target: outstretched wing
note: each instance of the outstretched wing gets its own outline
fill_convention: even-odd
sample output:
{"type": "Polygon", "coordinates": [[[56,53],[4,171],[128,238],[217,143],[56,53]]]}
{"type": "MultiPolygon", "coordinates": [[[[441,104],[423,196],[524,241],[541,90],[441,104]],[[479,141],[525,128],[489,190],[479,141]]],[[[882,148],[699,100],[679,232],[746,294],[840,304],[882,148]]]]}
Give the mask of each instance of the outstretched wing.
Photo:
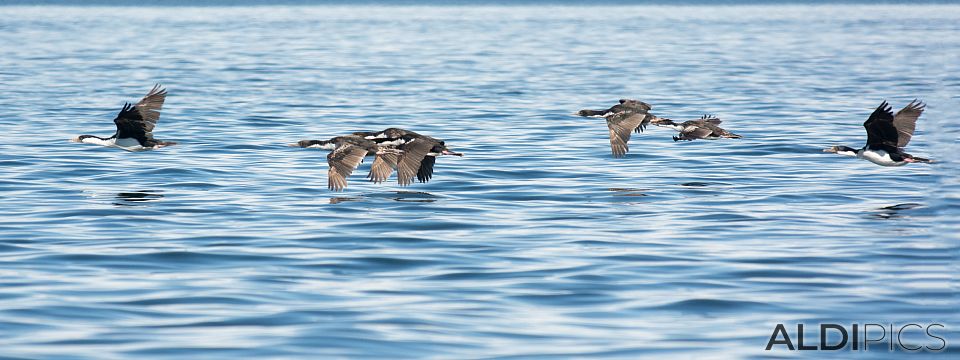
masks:
{"type": "Polygon", "coordinates": [[[377,155],[373,163],[372,163],[370,171],[367,176],[369,180],[375,183],[380,183],[386,181],[396,168],[398,167],[399,155],[392,153],[385,153],[383,154],[377,155]]]}
{"type": "Polygon", "coordinates": [[[891,111],[892,107],[884,100],[881,105],[877,107],[864,124],[867,134],[867,145],[881,145],[896,146],[898,139],[897,129],[893,125],[894,116],[891,111]]]}
{"type": "Polygon", "coordinates": [[[705,127],[690,126],[685,129],[681,132],[683,136],[682,137],[688,140],[697,139],[703,139],[708,137],[714,133],[712,129],[705,127]]]}
{"type": "Polygon", "coordinates": [[[146,132],[152,132],[159,120],[161,110],[167,94],[166,89],[162,88],[160,84],[156,84],[135,106],[142,116],[144,124],[143,126],[146,132]]]}
{"type": "Polygon", "coordinates": [[[120,111],[114,121],[117,127],[117,132],[115,136],[118,138],[133,138],[137,140],[143,145],[153,140],[152,133],[144,127],[144,120],[141,114],[133,104],[125,103],[124,107],[120,111]]]}
{"type": "Polygon", "coordinates": [[[438,142],[422,138],[417,138],[412,141],[405,144],[400,147],[403,152],[400,156],[398,166],[398,175],[397,179],[399,184],[403,186],[410,185],[414,177],[418,175],[423,160],[430,151],[438,142]]]}
{"type": "Polygon", "coordinates": [[[327,156],[329,168],[328,173],[328,189],[335,191],[340,191],[347,187],[347,183],[346,179],[361,162],[368,152],[366,149],[352,145],[346,144],[333,151],[327,156]]]}
{"type": "Polygon", "coordinates": [[[417,173],[417,178],[420,183],[425,183],[429,181],[432,177],[434,170],[434,165],[436,160],[436,156],[425,156],[421,162],[420,167],[417,173]]]}
{"type": "Polygon", "coordinates": [[[906,107],[897,112],[893,119],[893,125],[897,131],[898,135],[897,140],[897,147],[902,148],[908,144],[912,137],[915,130],[916,122],[924,110],[926,105],[922,102],[915,99],[909,103],[906,107]]]}
{"type": "Polygon", "coordinates": [[[706,123],[710,123],[715,125],[719,125],[723,122],[718,118],[712,115],[709,115],[705,114],[698,120],[700,120],[706,123]]]}
{"type": "Polygon", "coordinates": [[[159,112],[162,107],[167,92],[158,84],[153,87],[149,93],[140,100],[137,104],[133,105],[126,103],[122,109],[118,114],[114,121],[117,127],[117,138],[135,138],[142,144],[147,144],[153,140],[152,132],[154,129],[159,118],[159,112]]]}
{"type": "Polygon", "coordinates": [[[639,127],[647,118],[647,114],[643,113],[628,111],[623,111],[607,117],[607,123],[609,132],[611,148],[613,156],[618,158],[625,156],[629,149],[627,144],[633,131],[639,127]]]}

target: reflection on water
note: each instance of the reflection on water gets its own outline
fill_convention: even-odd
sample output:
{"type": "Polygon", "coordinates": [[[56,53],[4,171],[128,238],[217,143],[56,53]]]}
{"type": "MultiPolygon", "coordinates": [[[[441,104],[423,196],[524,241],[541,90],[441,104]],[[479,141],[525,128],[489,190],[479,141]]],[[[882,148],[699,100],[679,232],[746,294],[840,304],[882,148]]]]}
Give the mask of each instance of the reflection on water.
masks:
{"type": "Polygon", "coordinates": [[[153,201],[157,201],[165,196],[158,191],[136,191],[134,192],[125,192],[117,193],[115,197],[116,202],[112,203],[115,205],[122,206],[135,206],[141,203],[153,201]]]}
{"type": "Polygon", "coordinates": [[[396,191],[397,196],[392,199],[400,202],[421,202],[426,203],[433,202],[437,201],[437,196],[430,193],[425,192],[409,191],[396,191]]]}
{"type": "Polygon", "coordinates": [[[883,207],[878,209],[873,213],[869,215],[876,218],[885,219],[892,219],[899,218],[907,216],[904,212],[922,207],[924,204],[916,203],[904,203],[883,207]]]}
{"type": "Polygon", "coordinates": [[[377,193],[358,195],[360,196],[348,196],[332,197],[328,200],[330,204],[337,204],[345,202],[350,202],[363,201],[366,199],[387,199],[400,202],[433,202],[437,201],[437,196],[426,192],[408,191],[395,191],[391,192],[377,193]]]}
{"type": "Polygon", "coordinates": [[[635,196],[640,197],[649,196],[642,192],[648,190],[646,189],[624,188],[608,188],[608,191],[614,192],[613,196],[635,196]]]}
{"type": "Polygon", "coordinates": [[[361,200],[361,198],[359,197],[333,197],[329,198],[329,204],[338,204],[344,202],[361,200]]]}

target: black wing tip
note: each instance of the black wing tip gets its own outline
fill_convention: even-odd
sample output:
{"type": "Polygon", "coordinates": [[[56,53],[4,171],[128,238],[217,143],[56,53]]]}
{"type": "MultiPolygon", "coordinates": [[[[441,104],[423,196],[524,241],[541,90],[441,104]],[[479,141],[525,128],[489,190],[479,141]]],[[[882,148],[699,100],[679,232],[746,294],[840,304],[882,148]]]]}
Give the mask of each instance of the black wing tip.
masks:
{"type": "Polygon", "coordinates": [[[164,86],[160,83],[155,83],[155,84],[148,93],[145,97],[154,96],[166,96],[167,94],[167,89],[163,87],[164,86]]]}
{"type": "Polygon", "coordinates": [[[884,98],[881,103],[876,109],[876,111],[887,112],[891,112],[889,111],[893,108],[892,107],[884,98]]]}
{"type": "Polygon", "coordinates": [[[908,104],[908,107],[912,108],[914,110],[921,111],[925,110],[926,104],[921,100],[916,98],[908,104]]]}
{"type": "Polygon", "coordinates": [[[878,116],[883,115],[891,120],[892,120],[894,115],[892,111],[892,106],[884,99],[881,104],[877,107],[868,119],[868,122],[878,116]]]}
{"type": "Polygon", "coordinates": [[[137,117],[139,116],[139,112],[134,104],[125,101],[124,105],[118,115],[118,117],[137,117]]]}

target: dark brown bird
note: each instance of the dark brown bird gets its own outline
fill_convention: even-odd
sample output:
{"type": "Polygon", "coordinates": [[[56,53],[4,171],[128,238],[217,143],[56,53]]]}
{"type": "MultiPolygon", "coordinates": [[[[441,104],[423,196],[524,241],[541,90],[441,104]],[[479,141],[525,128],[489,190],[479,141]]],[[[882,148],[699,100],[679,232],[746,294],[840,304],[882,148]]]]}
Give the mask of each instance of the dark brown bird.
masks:
{"type": "Polygon", "coordinates": [[[340,136],[327,140],[303,140],[291,145],[303,148],[316,148],[332,150],[327,156],[328,166],[328,189],[335,191],[341,191],[347,187],[347,179],[366,156],[373,154],[378,158],[387,155],[394,155],[400,151],[386,146],[380,146],[377,141],[365,139],[363,137],[350,135],[351,136],[340,136]]]}
{"type": "Polygon", "coordinates": [[[436,157],[446,155],[463,156],[463,154],[451,150],[446,146],[444,141],[404,129],[396,128],[389,128],[382,131],[366,132],[356,132],[352,135],[360,136],[370,140],[385,139],[398,139],[385,142],[401,152],[394,154],[386,154],[377,158],[372,165],[368,177],[371,181],[379,183],[385,181],[396,168],[398,185],[405,186],[412,184],[414,176],[421,183],[429,181],[433,175],[436,157]]]}
{"type": "Polygon", "coordinates": [[[623,157],[630,150],[627,144],[633,131],[639,133],[645,130],[646,126],[659,118],[648,112],[652,107],[648,104],[641,101],[630,99],[620,99],[618,104],[606,110],[580,110],[576,115],[587,117],[604,117],[607,123],[612,154],[617,158],[623,157]]]}
{"type": "Polygon", "coordinates": [[[678,124],[669,119],[658,119],[654,124],[658,126],[671,128],[679,132],[679,136],[673,136],[674,141],[684,140],[689,141],[701,139],[738,138],[742,138],[742,136],[732,133],[718,126],[722,121],[714,116],[708,115],[704,115],[699,119],[687,121],[678,124]]]}

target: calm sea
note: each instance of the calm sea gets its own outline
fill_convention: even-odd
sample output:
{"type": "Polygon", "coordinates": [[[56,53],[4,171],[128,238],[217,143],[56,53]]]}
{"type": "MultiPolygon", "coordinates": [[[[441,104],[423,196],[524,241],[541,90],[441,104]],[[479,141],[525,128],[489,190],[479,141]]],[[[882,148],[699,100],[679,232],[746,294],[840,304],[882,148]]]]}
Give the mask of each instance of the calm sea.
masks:
{"type": "MultiPolygon", "coordinates": [[[[521,6],[379,6],[133,7],[2,6],[0,19],[0,358],[116,359],[351,358],[643,358],[904,357],[911,352],[886,350],[886,342],[865,353],[763,350],[774,327],[824,323],[945,324],[946,357],[957,357],[959,347],[960,187],[957,164],[960,91],[960,5],[610,5],[527,5],[521,6]],[[404,127],[440,138],[465,158],[440,157],[432,182],[405,187],[363,182],[368,165],[361,165],[343,194],[326,190],[326,152],[287,148],[286,143],[390,126],[404,127]],[[668,129],[652,128],[633,137],[627,158],[611,158],[604,120],[569,116],[580,108],[606,108],[623,96],[653,103],[655,115],[683,120],[714,113],[742,140],[674,142],[668,129]],[[884,98],[898,109],[916,97],[929,103],[908,151],[940,163],[891,168],[820,152],[832,144],[863,145],[862,122],[884,98]],[[158,81],[170,90],[155,136],[181,145],[152,152],[132,153],[66,141],[77,134],[111,135],[113,118],[125,101],[136,101],[158,81]]],[[[911,331],[908,342],[938,345],[911,331]]]]}

